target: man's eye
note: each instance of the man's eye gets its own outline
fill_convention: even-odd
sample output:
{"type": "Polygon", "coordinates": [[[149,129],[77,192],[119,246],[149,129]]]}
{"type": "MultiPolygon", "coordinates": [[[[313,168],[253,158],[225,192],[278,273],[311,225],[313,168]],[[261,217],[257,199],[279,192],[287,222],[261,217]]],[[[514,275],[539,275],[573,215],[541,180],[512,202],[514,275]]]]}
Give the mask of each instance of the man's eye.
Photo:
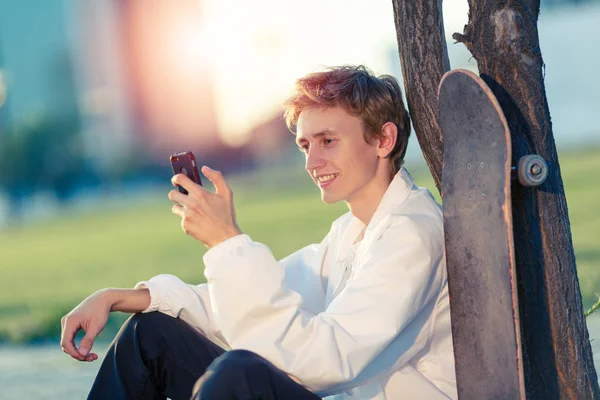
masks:
{"type": "Polygon", "coordinates": [[[302,146],[298,146],[299,151],[304,153],[308,151],[308,145],[300,145],[302,146]]]}
{"type": "Polygon", "coordinates": [[[327,138],[323,140],[323,142],[325,145],[329,145],[333,143],[334,141],[334,139],[331,139],[327,138]]]}

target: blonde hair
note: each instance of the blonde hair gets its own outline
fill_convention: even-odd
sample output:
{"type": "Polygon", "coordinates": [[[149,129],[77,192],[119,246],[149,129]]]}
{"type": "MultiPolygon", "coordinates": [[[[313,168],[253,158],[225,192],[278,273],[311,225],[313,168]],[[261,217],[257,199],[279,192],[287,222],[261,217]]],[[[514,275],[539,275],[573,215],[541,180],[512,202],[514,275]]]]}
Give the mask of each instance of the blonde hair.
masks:
{"type": "Polygon", "coordinates": [[[323,72],[312,73],[296,81],[295,92],[284,103],[284,118],[289,129],[293,132],[301,112],[306,109],[317,108],[342,107],[350,114],[361,119],[364,131],[364,138],[367,143],[373,144],[374,140],[382,137],[381,127],[389,121],[396,125],[398,133],[395,145],[389,156],[393,175],[403,166],[410,130],[410,119],[402,99],[402,93],[397,80],[393,76],[387,75],[376,76],[364,66],[345,66],[333,67],[323,72]]]}

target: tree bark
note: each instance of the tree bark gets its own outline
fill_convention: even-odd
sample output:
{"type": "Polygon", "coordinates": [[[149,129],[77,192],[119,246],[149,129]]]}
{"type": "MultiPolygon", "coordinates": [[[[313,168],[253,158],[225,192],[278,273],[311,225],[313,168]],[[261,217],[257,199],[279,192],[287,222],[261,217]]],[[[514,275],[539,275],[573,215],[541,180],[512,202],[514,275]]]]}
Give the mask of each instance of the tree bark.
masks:
{"type": "MultiPolygon", "coordinates": [[[[543,65],[537,31],[539,1],[531,0],[500,1],[496,0],[470,1],[469,22],[463,35],[455,34],[453,38],[464,43],[477,61],[480,73],[498,98],[508,121],[512,134],[513,155],[515,160],[526,154],[539,154],[548,161],[549,177],[540,188],[528,188],[514,184],[512,193],[514,233],[518,271],[521,322],[526,385],[528,398],[600,398],[577,276],[567,208],[543,81],[543,65]]],[[[441,177],[442,141],[435,108],[438,83],[448,64],[443,41],[434,41],[443,37],[443,23],[439,15],[441,9],[438,2],[421,0],[417,2],[394,1],[395,18],[408,102],[419,141],[437,186],[441,177]]]]}
{"type": "Polygon", "coordinates": [[[537,188],[529,188],[516,184],[512,185],[513,216],[524,362],[527,397],[531,399],[599,399],[600,395],[578,281],[567,207],[543,79],[543,62],[539,45],[537,22],[539,14],[539,0],[469,0],[469,22],[463,34],[454,34],[453,38],[464,43],[477,61],[480,74],[497,97],[507,119],[512,135],[513,163],[526,154],[539,154],[548,162],[549,172],[546,182],[537,188]]]}
{"type": "MultiPolygon", "coordinates": [[[[539,45],[537,22],[539,14],[539,0],[469,0],[469,22],[463,34],[454,34],[454,39],[465,44],[477,61],[480,74],[495,94],[505,114],[512,134],[513,163],[526,154],[539,154],[548,162],[549,172],[546,182],[536,189],[512,184],[513,217],[526,390],[528,399],[599,399],[600,395],[579,287],[566,201],[550,119],[543,78],[543,62],[539,45]]],[[[437,110],[437,88],[443,74],[449,67],[444,38],[441,5],[437,0],[393,0],[396,29],[408,106],[422,151],[439,191],[442,167],[443,145],[437,110]]]]}
{"type": "Polygon", "coordinates": [[[506,116],[511,131],[514,161],[527,154],[539,154],[547,161],[549,169],[547,181],[538,188],[528,188],[514,184],[512,192],[514,233],[519,287],[519,303],[527,397],[539,399],[599,399],[600,395],[580,292],[566,201],[544,85],[543,64],[537,29],[540,0],[469,0],[469,21],[463,35],[455,34],[454,39],[464,43],[477,61],[480,74],[495,94],[506,116]]]}
{"type": "Polygon", "coordinates": [[[442,171],[443,148],[442,133],[439,125],[437,93],[437,89],[442,77],[450,68],[444,32],[441,0],[393,0],[394,15],[397,37],[408,107],[419,144],[434,180],[436,187],[440,190],[442,171]]]}

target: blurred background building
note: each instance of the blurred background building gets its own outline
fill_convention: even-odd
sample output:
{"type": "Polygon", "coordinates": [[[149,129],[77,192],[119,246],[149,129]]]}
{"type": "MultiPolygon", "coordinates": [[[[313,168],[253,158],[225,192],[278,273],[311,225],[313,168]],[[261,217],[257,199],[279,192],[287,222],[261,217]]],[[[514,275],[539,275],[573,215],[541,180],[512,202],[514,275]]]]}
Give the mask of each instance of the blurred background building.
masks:
{"type": "MultiPolygon", "coordinates": [[[[68,201],[80,190],[132,180],[137,182],[168,179],[170,173],[167,162],[169,154],[184,150],[193,150],[202,162],[226,170],[251,167],[264,151],[257,149],[226,145],[219,134],[208,49],[203,43],[202,3],[196,0],[160,1],[111,1],[82,2],[74,0],[50,0],[42,2],[29,0],[20,2],[0,1],[0,190],[7,195],[7,211],[13,222],[19,220],[23,203],[40,192],[53,194],[60,203],[68,201]]],[[[248,127],[248,133],[254,128],[264,137],[265,131],[257,127],[248,127]]]]}
{"type": "MultiPolygon", "coordinates": [[[[0,221],[21,221],[26,204],[42,195],[44,204],[64,205],[86,191],[95,193],[116,186],[167,181],[170,175],[168,155],[181,150],[193,150],[201,162],[227,172],[244,171],[299,161],[295,148],[280,115],[280,104],[292,86],[295,78],[326,66],[344,63],[364,63],[378,73],[389,73],[402,80],[390,2],[309,1],[304,3],[259,0],[250,4],[233,0],[113,0],[91,1],[65,0],[0,0],[0,200],[0,221]],[[379,16],[369,22],[364,15],[379,16]],[[352,21],[365,20],[363,26],[352,21]],[[319,15],[330,15],[322,21],[319,15]]],[[[558,143],[591,137],[597,125],[590,110],[599,107],[596,82],[589,79],[600,59],[594,25],[600,14],[597,0],[545,0],[539,24],[542,52],[547,65],[546,85],[558,143]]],[[[467,1],[449,0],[444,2],[444,18],[448,38],[466,23],[467,1]]],[[[452,68],[477,66],[463,45],[449,46],[452,68]]],[[[416,160],[422,160],[416,140],[412,140],[408,155],[416,160]]]]}

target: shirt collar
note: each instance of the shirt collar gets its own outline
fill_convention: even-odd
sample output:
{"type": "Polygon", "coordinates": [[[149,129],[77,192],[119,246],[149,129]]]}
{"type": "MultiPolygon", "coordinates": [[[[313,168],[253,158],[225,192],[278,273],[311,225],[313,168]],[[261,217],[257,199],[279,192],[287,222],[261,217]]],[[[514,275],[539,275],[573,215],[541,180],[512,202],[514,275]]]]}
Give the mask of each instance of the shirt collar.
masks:
{"type": "Polygon", "coordinates": [[[371,230],[386,216],[387,216],[394,207],[404,202],[408,196],[414,185],[414,180],[407,170],[403,167],[401,167],[394,177],[384,194],[380,202],[367,227],[367,232],[371,230]]]}
{"type": "MultiPolygon", "coordinates": [[[[413,179],[405,168],[402,167],[396,174],[384,194],[373,216],[366,229],[363,240],[364,241],[366,237],[390,212],[395,206],[404,202],[413,187],[414,183],[413,179]]],[[[347,252],[351,247],[353,242],[364,227],[364,225],[357,217],[353,216],[342,237],[341,245],[338,249],[336,258],[342,261],[349,256],[347,252]]]]}

